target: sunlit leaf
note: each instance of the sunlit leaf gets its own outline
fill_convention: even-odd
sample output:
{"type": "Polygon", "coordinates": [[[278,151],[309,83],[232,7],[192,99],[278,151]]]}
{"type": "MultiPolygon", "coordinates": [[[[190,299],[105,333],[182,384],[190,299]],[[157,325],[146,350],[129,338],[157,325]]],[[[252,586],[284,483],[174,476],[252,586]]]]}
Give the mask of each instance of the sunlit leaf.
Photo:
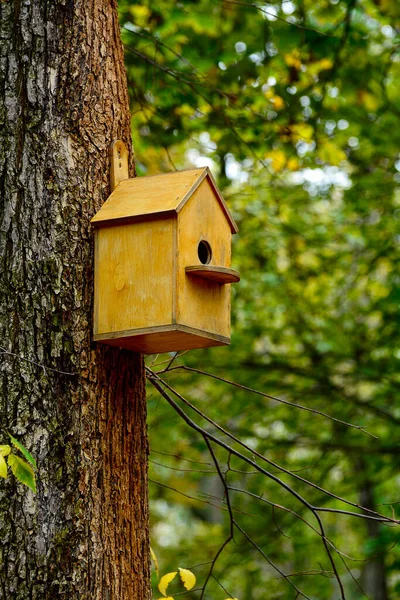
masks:
{"type": "Polygon", "coordinates": [[[158,579],[159,577],[159,567],[157,558],[155,553],[152,548],[151,546],[150,548],[150,553],[152,560],[153,560],[157,576],[158,579]]]}
{"type": "Polygon", "coordinates": [[[22,483],[27,486],[35,492],[36,492],[36,486],[35,475],[33,470],[31,466],[24,460],[18,456],[10,454],[8,458],[8,463],[13,473],[18,480],[22,483]]]}
{"type": "Polygon", "coordinates": [[[342,161],[346,159],[346,155],[344,151],[331,141],[325,140],[320,145],[318,152],[319,156],[323,161],[332,165],[339,165],[342,161]]]}
{"type": "Polygon", "coordinates": [[[162,577],[159,582],[158,587],[159,591],[165,596],[166,596],[167,588],[170,583],[175,577],[177,574],[177,572],[170,572],[162,577]]]}
{"type": "Polygon", "coordinates": [[[302,141],[309,142],[313,139],[314,131],[313,127],[311,125],[304,123],[300,123],[289,126],[292,133],[293,139],[297,141],[302,141]]]}
{"type": "Polygon", "coordinates": [[[10,434],[10,438],[11,440],[13,445],[21,452],[28,462],[32,465],[34,469],[37,469],[37,465],[35,460],[33,457],[25,447],[17,440],[12,436],[10,434]]]}
{"type": "Polygon", "coordinates": [[[285,105],[283,98],[277,95],[275,95],[270,99],[274,106],[275,110],[281,110],[285,105]]]}
{"type": "Polygon", "coordinates": [[[179,571],[182,582],[186,590],[191,590],[194,586],[196,583],[196,578],[194,574],[191,571],[187,569],[179,568],[179,571]]]}
{"type": "Polygon", "coordinates": [[[281,171],[284,167],[286,163],[286,157],[285,153],[281,150],[271,150],[273,151],[266,153],[266,158],[270,160],[271,161],[271,165],[275,172],[276,171],[281,171]]]}
{"type": "Polygon", "coordinates": [[[0,455],[2,455],[4,457],[10,454],[11,450],[11,447],[8,445],[0,445],[0,455]]]}
{"type": "Polygon", "coordinates": [[[284,58],[287,65],[291,67],[295,67],[296,69],[300,69],[301,67],[301,61],[299,57],[299,52],[297,48],[293,53],[289,54],[285,54],[284,58]]]}
{"type": "Polygon", "coordinates": [[[1,453],[0,456],[0,477],[5,478],[7,477],[7,465],[4,457],[1,453]]]}

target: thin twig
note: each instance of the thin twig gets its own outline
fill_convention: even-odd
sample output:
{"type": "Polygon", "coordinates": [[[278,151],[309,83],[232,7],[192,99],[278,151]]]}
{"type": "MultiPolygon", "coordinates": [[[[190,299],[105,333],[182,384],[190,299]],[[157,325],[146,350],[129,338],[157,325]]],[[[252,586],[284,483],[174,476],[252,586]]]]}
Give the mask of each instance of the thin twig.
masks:
{"type": "MultiPolygon", "coordinates": [[[[322,542],[336,578],[341,594],[341,599],[345,600],[344,589],[332,555],[327,540],[321,519],[316,511],[314,511],[312,506],[303,496],[282,480],[258,465],[252,460],[237,451],[221,440],[205,430],[195,423],[166,392],[162,386],[170,387],[147,367],[148,377],[149,379],[159,392],[190,427],[199,433],[205,441],[211,442],[212,441],[230,453],[257,469],[292,495],[312,512],[318,523],[321,534],[322,542]]],[[[267,556],[263,553],[270,564],[282,575],[284,575],[282,571],[275,565],[270,560],[267,556]]],[[[240,528],[240,531],[250,540],[249,536],[240,528]]],[[[236,528],[240,526],[235,523],[236,528]]],[[[287,580],[293,585],[289,579],[287,580]]],[[[172,390],[177,396],[177,393],[172,390]]]]}
{"type": "Polygon", "coordinates": [[[158,466],[171,470],[182,472],[189,472],[207,474],[215,475],[216,473],[215,469],[210,470],[192,469],[185,469],[177,467],[174,467],[160,463],[157,462],[149,458],[149,462],[158,466]]]}
{"type": "MultiPolygon", "coordinates": [[[[185,404],[200,416],[239,445],[244,448],[253,455],[282,472],[287,474],[296,479],[332,498],[336,499],[344,503],[379,517],[383,517],[379,513],[343,498],[302,477],[296,473],[289,470],[269,459],[249,446],[213,420],[195,406],[170,386],[167,382],[163,380],[155,373],[146,367],[148,373],[150,373],[149,379],[156,377],[160,382],[185,404]]],[[[384,517],[388,521],[399,523],[395,520],[384,517]]],[[[256,466],[257,470],[259,467],[257,464],[252,462],[256,466]]]]}
{"type": "Polygon", "coordinates": [[[249,3],[237,0],[223,0],[224,3],[229,4],[233,4],[255,9],[268,16],[274,17],[274,19],[281,21],[288,25],[304,30],[312,31],[326,37],[331,37],[336,38],[336,36],[327,32],[322,31],[312,27],[298,24],[287,20],[277,15],[273,12],[269,11],[264,8],[253,3],[249,3]]]}
{"type": "Polygon", "coordinates": [[[189,462],[198,464],[202,464],[210,466],[211,464],[210,462],[206,461],[198,461],[179,455],[156,450],[152,448],[150,450],[150,454],[154,453],[163,455],[175,458],[189,462]]]}
{"type": "Polygon", "coordinates": [[[226,493],[227,509],[229,513],[230,519],[230,529],[229,534],[219,549],[214,557],[204,583],[200,599],[201,600],[203,599],[207,584],[210,578],[213,574],[214,569],[217,561],[219,557],[225,548],[233,538],[233,527],[234,519],[231,506],[229,494],[225,480],[221,472],[220,468],[219,463],[216,457],[207,435],[202,435],[204,440],[208,448],[211,455],[213,461],[217,470],[221,481],[225,489],[226,493]]]}
{"type": "Polygon", "coordinates": [[[177,489],[160,482],[152,479],[149,479],[149,483],[150,482],[161,487],[168,489],[176,493],[189,499],[209,505],[217,508],[223,511],[227,511],[227,508],[224,506],[218,505],[209,501],[189,495],[177,489]]]}
{"type": "Polygon", "coordinates": [[[22,356],[12,352],[8,351],[4,348],[0,346],[0,354],[9,355],[15,357],[19,360],[24,361],[39,367],[45,371],[49,371],[64,375],[73,376],[78,376],[78,373],[67,372],[52,368],[32,360],[26,358],[22,356]]]}
{"type": "MultiPolygon", "coordinates": [[[[277,402],[297,408],[321,416],[338,423],[360,431],[375,439],[379,438],[366,430],[366,426],[356,425],[347,422],[320,411],[292,402],[271,395],[238,383],[226,379],[211,373],[183,365],[179,365],[168,370],[170,371],[183,370],[200,374],[209,377],[251,393],[253,393],[277,402]]],[[[157,374],[161,374],[164,372],[162,371],[157,374]]]]}
{"type": "MultiPolygon", "coordinates": [[[[236,527],[248,541],[264,558],[274,569],[278,571],[282,578],[283,578],[296,590],[297,594],[303,596],[307,600],[312,600],[305,594],[280,570],[269,558],[258,544],[256,544],[252,538],[236,523],[235,524],[236,527]]],[[[344,598],[344,596],[341,597],[344,598]]]]}

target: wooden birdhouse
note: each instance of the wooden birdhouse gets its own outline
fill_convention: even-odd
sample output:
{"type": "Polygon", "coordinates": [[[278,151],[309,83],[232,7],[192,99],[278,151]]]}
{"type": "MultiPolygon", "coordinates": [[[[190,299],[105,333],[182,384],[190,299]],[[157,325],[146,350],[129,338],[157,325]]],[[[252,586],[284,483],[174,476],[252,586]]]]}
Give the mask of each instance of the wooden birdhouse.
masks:
{"type": "Polygon", "coordinates": [[[92,220],[95,230],[95,285],[94,340],[100,342],[145,353],[157,353],[230,344],[230,284],[239,281],[239,274],[231,268],[231,235],[237,232],[237,228],[208,168],[198,168],[193,170],[122,180],[92,220]]]}

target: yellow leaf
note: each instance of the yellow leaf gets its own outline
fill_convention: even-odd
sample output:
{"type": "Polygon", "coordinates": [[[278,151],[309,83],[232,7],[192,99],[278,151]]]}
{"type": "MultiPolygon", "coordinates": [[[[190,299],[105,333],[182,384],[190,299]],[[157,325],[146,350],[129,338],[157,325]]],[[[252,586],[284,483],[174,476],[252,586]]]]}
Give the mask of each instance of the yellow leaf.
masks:
{"type": "Polygon", "coordinates": [[[2,455],[4,457],[10,454],[11,450],[11,447],[8,445],[0,445],[0,455],[2,455]]]}
{"type": "Polygon", "coordinates": [[[301,61],[299,57],[300,55],[298,50],[296,49],[293,53],[284,55],[284,59],[286,63],[289,67],[294,67],[299,70],[301,67],[301,61]]]}
{"type": "Polygon", "coordinates": [[[274,108],[277,110],[281,110],[284,107],[285,103],[282,97],[276,95],[271,98],[271,102],[274,104],[274,108]]]}
{"type": "Polygon", "coordinates": [[[286,165],[289,170],[294,171],[298,170],[300,165],[299,166],[299,162],[296,158],[292,157],[287,161],[287,165],[286,165]]]}
{"type": "Polygon", "coordinates": [[[159,567],[156,555],[150,545],[150,551],[151,557],[154,563],[156,572],[157,578],[159,578],[159,567]]]}
{"type": "Polygon", "coordinates": [[[184,586],[186,590],[191,590],[194,586],[196,582],[196,578],[194,574],[189,570],[181,568],[177,568],[179,569],[181,579],[184,586]]]}
{"type": "Polygon", "coordinates": [[[170,572],[162,577],[159,582],[158,587],[159,591],[164,595],[162,596],[166,596],[166,591],[169,584],[175,577],[177,574],[177,572],[170,572]]]}
{"type": "Polygon", "coordinates": [[[344,160],[346,159],[346,155],[344,151],[331,141],[327,139],[326,141],[322,141],[318,150],[318,154],[319,158],[325,162],[335,166],[340,164],[344,160]]]}
{"type": "Polygon", "coordinates": [[[328,58],[325,58],[318,62],[320,70],[326,70],[330,69],[333,65],[333,61],[332,60],[328,58]]]}
{"type": "Polygon", "coordinates": [[[294,141],[303,141],[308,142],[312,141],[314,131],[312,126],[308,124],[304,123],[298,123],[290,126],[290,127],[294,141]]]}
{"type": "Polygon", "coordinates": [[[308,63],[307,68],[309,75],[313,76],[317,75],[322,71],[331,69],[333,65],[333,61],[329,58],[325,58],[318,61],[312,63],[308,63]]]}
{"type": "Polygon", "coordinates": [[[130,7],[130,11],[133,16],[140,19],[149,17],[151,11],[150,10],[147,6],[143,5],[136,5],[130,7]]]}
{"type": "Polygon", "coordinates": [[[271,161],[271,165],[275,172],[276,171],[281,171],[284,167],[286,163],[286,158],[285,153],[281,150],[271,150],[273,151],[266,153],[266,158],[270,160],[271,161]]]}
{"type": "Polygon", "coordinates": [[[357,94],[358,101],[363,104],[368,111],[373,112],[378,108],[379,104],[379,102],[376,96],[365,90],[360,90],[357,94]]]}
{"type": "Polygon", "coordinates": [[[195,110],[194,111],[193,107],[188,104],[184,103],[174,109],[175,114],[176,114],[180,116],[186,116],[190,117],[194,114],[195,110]]]}
{"type": "Polygon", "coordinates": [[[6,478],[7,476],[7,465],[4,456],[0,454],[0,477],[6,478]]]}

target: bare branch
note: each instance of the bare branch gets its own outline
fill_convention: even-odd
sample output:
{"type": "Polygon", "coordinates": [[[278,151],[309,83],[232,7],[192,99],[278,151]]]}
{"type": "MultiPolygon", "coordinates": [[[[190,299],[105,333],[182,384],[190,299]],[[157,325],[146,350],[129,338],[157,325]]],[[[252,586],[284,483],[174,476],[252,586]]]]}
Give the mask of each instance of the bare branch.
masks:
{"type": "MultiPolygon", "coordinates": [[[[187,404],[191,404],[171,388],[154,373],[150,369],[146,368],[148,374],[148,378],[159,392],[190,427],[199,433],[206,442],[209,448],[211,441],[223,448],[229,453],[239,458],[265,475],[270,479],[279,485],[293,496],[301,503],[311,511],[317,521],[321,534],[322,541],[333,570],[340,590],[342,600],[345,599],[343,586],[327,541],[323,525],[321,519],[310,503],[300,494],[285,482],[263,468],[256,463],[221,440],[205,430],[195,423],[166,392],[162,386],[163,384],[167,387],[187,404]]],[[[270,560],[260,548],[260,550],[267,561],[283,576],[283,572],[275,565],[270,560]]],[[[257,546],[240,526],[235,522],[234,524],[253,545],[257,546]]],[[[233,437],[220,427],[217,427],[231,437],[233,437]]],[[[200,415],[202,413],[193,407],[200,415]]],[[[221,479],[226,487],[226,484],[223,478],[221,479]]],[[[292,585],[294,584],[288,579],[287,580],[292,585]]],[[[204,414],[204,418],[208,419],[204,414]]],[[[298,588],[294,588],[299,592],[298,588]]]]}
{"type": "Polygon", "coordinates": [[[151,447],[150,454],[154,453],[163,455],[175,458],[189,462],[198,464],[202,464],[210,466],[211,464],[210,462],[204,461],[198,461],[179,455],[160,451],[152,449],[151,447]]]}
{"type": "MultiPolygon", "coordinates": [[[[380,513],[364,507],[341,497],[310,481],[272,461],[243,442],[238,438],[211,419],[170,386],[167,382],[161,379],[158,375],[147,368],[147,370],[150,374],[149,378],[152,382],[155,377],[160,382],[185,404],[189,407],[196,413],[216,428],[249,452],[263,461],[279,470],[304,483],[328,496],[336,499],[348,505],[359,509],[376,516],[381,517],[380,513]]],[[[257,469],[261,468],[256,464],[252,460],[250,464],[255,465],[257,469]]],[[[397,524],[397,521],[384,517],[384,518],[397,524]]],[[[273,476],[271,472],[267,475],[273,476]]],[[[277,481],[281,481],[277,477],[277,481]]]]}
{"type": "Polygon", "coordinates": [[[168,489],[176,493],[189,499],[197,501],[217,508],[223,511],[227,511],[227,508],[225,507],[203,499],[189,495],[177,489],[167,485],[155,480],[149,479],[150,482],[161,487],[168,489]]]}
{"type": "Polygon", "coordinates": [[[18,360],[30,363],[41,368],[44,372],[49,371],[60,374],[70,376],[78,376],[77,373],[62,371],[57,369],[52,368],[37,362],[26,358],[22,356],[12,352],[8,351],[4,348],[0,346],[0,354],[12,356],[17,358],[18,360]]]}
{"type": "Polygon", "coordinates": [[[222,0],[226,4],[233,4],[255,9],[265,15],[273,17],[277,20],[281,21],[288,25],[304,30],[312,31],[326,37],[330,37],[337,38],[335,35],[328,32],[324,32],[315,28],[308,26],[298,24],[287,20],[264,8],[253,3],[248,3],[243,1],[235,0],[222,0]]]}
{"type": "Polygon", "coordinates": [[[215,475],[216,473],[215,469],[210,470],[192,469],[185,469],[178,467],[174,467],[160,463],[157,462],[149,458],[149,462],[158,466],[160,466],[167,469],[182,472],[191,472],[198,473],[215,475]]]}
{"type": "MultiPolygon", "coordinates": [[[[373,438],[378,439],[375,435],[367,431],[365,426],[357,425],[343,421],[324,412],[282,399],[238,383],[226,379],[211,373],[183,365],[179,365],[168,370],[170,371],[183,370],[200,374],[220,381],[248,392],[256,394],[274,401],[300,409],[321,416],[345,426],[359,430],[373,438]]],[[[162,371],[157,374],[161,374],[165,371],[162,371]]]]}

